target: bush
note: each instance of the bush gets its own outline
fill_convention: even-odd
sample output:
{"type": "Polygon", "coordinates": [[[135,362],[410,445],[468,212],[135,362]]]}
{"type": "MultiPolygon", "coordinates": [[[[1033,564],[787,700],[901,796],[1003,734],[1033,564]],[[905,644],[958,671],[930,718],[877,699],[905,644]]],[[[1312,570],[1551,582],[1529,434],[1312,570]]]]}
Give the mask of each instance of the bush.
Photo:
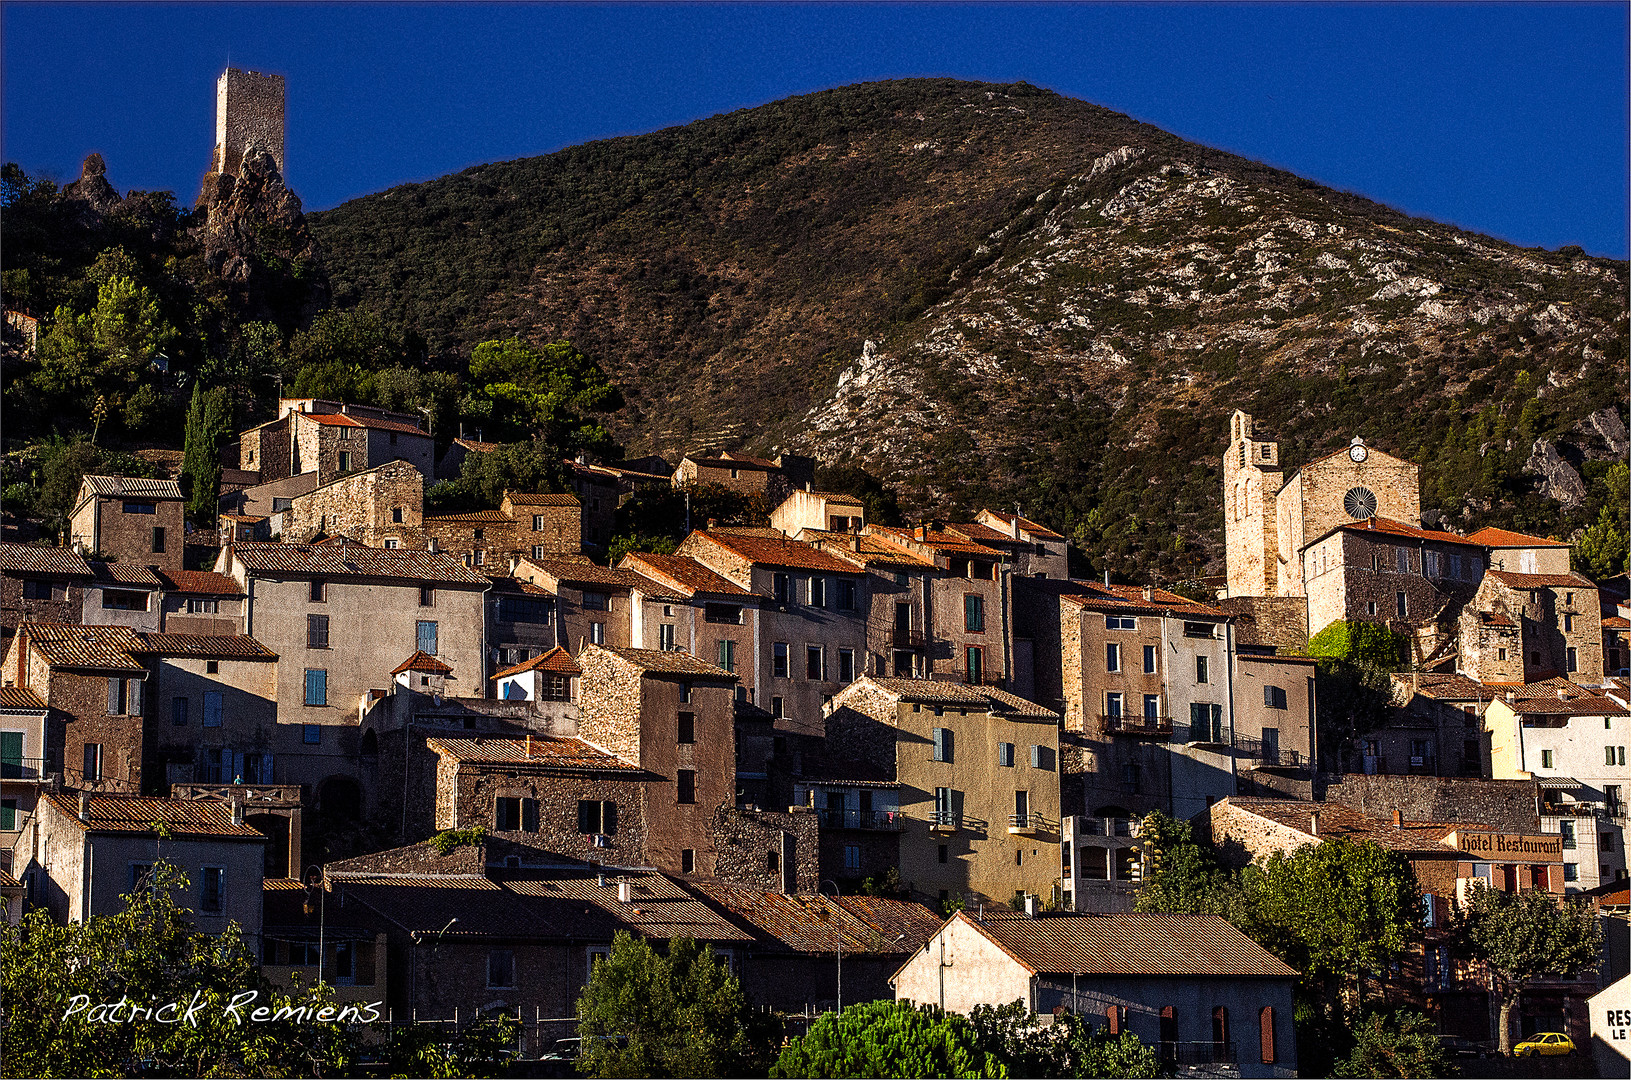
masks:
{"type": "Polygon", "coordinates": [[[770,1077],[901,1077],[1005,1078],[1010,1075],[1006,1066],[994,1055],[982,1048],[977,1032],[968,1019],[932,1006],[914,1007],[910,1002],[877,1000],[821,1015],[804,1036],[788,1043],[769,1072],[770,1077]]]}

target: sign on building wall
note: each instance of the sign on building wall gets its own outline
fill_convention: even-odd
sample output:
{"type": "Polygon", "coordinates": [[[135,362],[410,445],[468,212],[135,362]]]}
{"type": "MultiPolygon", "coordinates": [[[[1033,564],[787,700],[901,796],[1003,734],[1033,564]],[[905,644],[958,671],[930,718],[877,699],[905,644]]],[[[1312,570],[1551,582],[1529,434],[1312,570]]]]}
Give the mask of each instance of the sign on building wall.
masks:
{"type": "Polygon", "coordinates": [[[1445,837],[1458,851],[1475,856],[1481,861],[1538,862],[1553,863],[1562,861],[1562,837],[1552,835],[1510,834],[1487,832],[1455,831],[1445,837]]]}

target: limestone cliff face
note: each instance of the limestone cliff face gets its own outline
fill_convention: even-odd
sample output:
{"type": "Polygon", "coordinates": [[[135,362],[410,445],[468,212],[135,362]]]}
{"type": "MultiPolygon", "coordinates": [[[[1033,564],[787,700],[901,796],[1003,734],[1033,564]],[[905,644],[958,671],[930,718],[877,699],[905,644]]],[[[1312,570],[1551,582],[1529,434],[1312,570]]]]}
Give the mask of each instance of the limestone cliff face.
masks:
{"type": "Polygon", "coordinates": [[[316,243],[308,230],[299,197],[284,183],[272,154],[259,150],[246,154],[236,174],[212,172],[205,176],[197,207],[203,216],[196,230],[208,266],[224,280],[244,306],[248,318],[304,319],[327,305],[328,289],[316,243]]]}
{"type": "Polygon", "coordinates": [[[118,192],[105,177],[106,167],[103,157],[98,153],[91,153],[84,160],[79,178],[62,189],[65,195],[83,204],[85,213],[97,219],[107,215],[119,206],[122,200],[118,192]]]}

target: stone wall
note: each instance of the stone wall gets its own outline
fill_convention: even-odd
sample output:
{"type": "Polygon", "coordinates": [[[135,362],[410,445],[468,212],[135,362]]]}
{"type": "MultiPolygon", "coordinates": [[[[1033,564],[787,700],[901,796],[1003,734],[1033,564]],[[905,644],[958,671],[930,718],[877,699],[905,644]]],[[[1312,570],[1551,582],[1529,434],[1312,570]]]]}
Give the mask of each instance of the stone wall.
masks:
{"type": "Polygon", "coordinates": [[[262,484],[289,477],[292,473],[291,421],[286,418],[244,432],[240,439],[239,461],[242,469],[258,472],[262,484]]]}
{"type": "MultiPolygon", "coordinates": [[[[52,671],[44,693],[37,684],[33,687],[47,700],[51,710],[48,721],[54,731],[61,731],[60,752],[51,749],[47,755],[62,762],[67,786],[137,795],[143,788],[143,715],[115,715],[107,713],[109,676],[52,671]],[[83,775],[85,745],[102,745],[102,781],[87,781],[83,775]]],[[[148,688],[144,680],[120,675],[125,680],[127,700],[132,682],[141,683],[144,700],[148,688]]]]}
{"type": "Polygon", "coordinates": [[[1540,832],[1538,813],[1538,786],[1535,781],[1396,775],[1389,776],[1348,774],[1326,788],[1325,799],[1352,807],[1377,818],[1390,818],[1393,811],[1398,809],[1406,820],[1444,822],[1474,822],[1507,832],[1531,834],[1540,832]]]}
{"type": "Polygon", "coordinates": [[[625,866],[639,866],[648,864],[642,780],[601,773],[581,775],[552,774],[526,764],[463,762],[448,770],[449,757],[443,755],[438,767],[437,787],[438,828],[484,827],[493,838],[512,840],[569,858],[625,866]],[[611,802],[616,805],[616,830],[609,834],[610,847],[593,847],[592,836],[578,832],[578,804],[580,800],[611,802]],[[534,799],[538,804],[537,831],[497,830],[496,801],[501,798],[534,799]],[[443,824],[445,809],[452,809],[452,825],[443,824]]]}
{"type": "Polygon", "coordinates": [[[1244,646],[1272,646],[1290,652],[1301,652],[1306,646],[1308,635],[1308,602],[1306,597],[1247,596],[1231,597],[1216,601],[1214,605],[1232,615],[1236,644],[1244,646]]]}
{"type": "Polygon", "coordinates": [[[749,811],[722,804],[714,813],[713,839],[716,850],[715,876],[722,880],[763,889],[801,893],[815,893],[825,872],[820,857],[822,837],[815,812],[800,807],[789,811],[749,811]]]}
{"type": "MultiPolygon", "coordinates": [[[[1223,864],[1236,868],[1246,865],[1256,857],[1265,857],[1277,853],[1288,854],[1305,845],[1317,842],[1314,836],[1258,815],[1225,800],[1210,807],[1201,829],[1204,840],[1210,843],[1223,864]]],[[[1319,810],[1319,804],[1306,804],[1311,814],[1319,810]]]]}
{"type": "Polygon", "coordinates": [[[216,143],[211,171],[237,175],[246,150],[253,146],[272,154],[280,173],[284,171],[285,155],[284,116],[285,112],[285,84],[282,76],[229,68],[217,79],[216,126],[216,143]]]}
{"type": "Polygon", "coordinates": [[[113,560],[172,570],[182,570],[185,531],[184,508],[181,499],[130,499],[134,503],[152,503],[155,513],[128,513],[124,511],[125,498],[95,496],[86,501],[75,513],[70,524],[72,538],[113,560]],[[163,552],[156,551],[155,528],[164,529],[163,552]]]}
{"type": "Polygon", "coordinates": [[[394,539],[404,547],[424,547],[421,531],[423,496],[423,475],[408,462],[394,461],[364,472],[353,473],[294,498],[283,520],[284,539],[301,543],[320,532],[330,536],[343,535],[371,547],[384,547],[386,539],[394,539]],[[403,520],[394,521],[397,510],[403,520]]]}
{"type": "Polygon", "coordinates": [[[642,703],[642,670],[602,648],[586,645],[576,659],[582,673],[580,684],[581,708],[579,731],[582,738],[625,760],[640,761],[640,719],[642,703]]]}
{"type": "Polygon", "coordinates": [[[0,639],[8,639],[23,621],[79,622],[83,607],[85,590],[81,581],[62,578],[50,578],[32,575],[15,575],[8,573],[0,577],[0,639]],[[24,597],[24,578],[49,585],[52,599],[29,599],[24,597]]]}
{"type": "Polygon", "coordinates": [[[1253,418],[1237,410],[1231,421],[1231,440],[1223,461],[1224,507],[1226,541],[1227,593],[1232,597],[1274,595],[1277,591],[1277,533],[1274,496],[1283,484],[1283,475],[1278,465],[1278,446],[1272,441],[1254,441],[1253,418]]]}

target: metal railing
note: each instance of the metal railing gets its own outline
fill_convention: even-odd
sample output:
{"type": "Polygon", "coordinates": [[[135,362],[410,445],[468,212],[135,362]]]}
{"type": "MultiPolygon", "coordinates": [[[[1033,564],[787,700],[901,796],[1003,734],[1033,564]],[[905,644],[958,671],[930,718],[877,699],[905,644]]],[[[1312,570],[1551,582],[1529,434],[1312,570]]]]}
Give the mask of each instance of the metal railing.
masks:
{"type": "Polygon", "coordinates": [[[894,646],[905,648],[922,648],[925,643],[925,631],[894,627],[891,633],[891,640],[894,646]]]}
{"type": "Polygon", "coordinates": [[[958,812],[949,810],[937,810],[931,812],[929,818],[931,827],[945,829],[957,829],[961,822],[961,816],[958,812]]]}
{"type": "Polygon", "coordinates": [[[1236,741],[1231,726],[1223,725],[1215,729],[1211,722],[1200,724],[1174,723],[1171,741],[1175,743],[1226,747],[1235,745],[1236,741]]]}
{"type": "Polygon", "coordinates": [[[1049,822],[1042,814],[1035,812],[1009,814],[1008,827],[1011,832],[1018,831],[1035,831],[1047,829],[1049,822]]]}
{"type": "Polygon", "coordinates": [[[1161,1060],[1174,1064],[1185,1065],[1196,1065],[1220,1063],[1236,1063],[1237,1057],[1235,1042],[1217,1042],[1209,1041],[1163,1041],[1159,1043],[1159,1055],[1161,1060]]]}
{"type": "Polygon", "coordinates": [[[853,829],[887,831],[899,831],[904,828],[905,818],[899,810],[866,810],[843,808],[822,808],[817,811],[820,827],[828,829],[853,829]]]}
{"type": "Polygon", "coordinates": [[[0,762],[0,780],[45,780],[49,770],[47,758],[22,758],[0,762]]]}
{"type": "Polygon", "coordinates": [[[236,799],[250,805],[299,806],[302,799],[302,785],[287,784],[176,783],[171,785],[172,798],[183,800],[211,800],[231,802],[236,799]]]}
{"type": "Polygon", "coordinates": [[[1304,762],[1303,756],[1298,751],[1279,748],[1278,744],[1266,744],[1262,739],[1245,736],[1236,736],[1234,743],[1236,749],[1244,757],[1255,760],[1266,766],[1277,767],[1300,768],[1304,762]]]}
{"type": "Polygon", "coordinates": [[[1171,717],[1148,717],[1140,715],[1123,715],[1115,716],[1107,715],[1100,718],[1104,729],[1107,733],[1146,736],[1168,737],[1172,735],[1174,727],[1171,717]]]}

